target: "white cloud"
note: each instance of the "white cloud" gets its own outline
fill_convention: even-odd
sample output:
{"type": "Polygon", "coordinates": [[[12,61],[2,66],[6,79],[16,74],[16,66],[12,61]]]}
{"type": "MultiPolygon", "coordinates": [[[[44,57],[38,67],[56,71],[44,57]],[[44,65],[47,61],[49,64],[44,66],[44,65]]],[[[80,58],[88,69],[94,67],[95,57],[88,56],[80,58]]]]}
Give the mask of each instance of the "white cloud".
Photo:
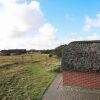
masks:
{"type": "Polygon", "coordinates": [[[39,34],[37,34],[33,37],[29,39],[26,40],[29,45],[33,45],[35,48],[40,49],[45,49],[43,48],[48,49],[53,48],[58,45],[57,40],[57,36],[56,35],[57,29],[55,28],[50,24],[45,24],[39,28],[38,31],[39,34]]]}
{"type": "Polygon", "coordinates": [[[83,28],[83,31],[87,32],[91,30],[93,28],[100,28],[100,14],[96,14],[96,18],[93,19],[88,16],[86,16],[85,20],[85,24],[83,28]]]}
{"type": "Polygon", "coordinates": [[[99,40],[100,38],[100,36],[96,33],[94,33],[92,34],[88,36],[87,35],[87,40],[99,40]]]}
{"type": "Polygon", "coordinates": [[[4,8],[4,11],[0,13],[0,25],[1,29],[0,30],[0,34],[1,32],[4,36],[5,38],[5,34],[7,36],[14,34],[16,34],[16,31],[20,32],[24,32],[30,30],[31,28],[35,28],[39,26],[42,20],[42,17],[43,15],[39,7],[40,4],[38,3],[40,2],[34,1],[29,5],[25,4],[27,3],[23,4],[18,4],[14,1],[16,0],[0,0],[0,4],[2,4],[4,8]]]}
{"type": "Polygon", "coordinates": [[[55,29],[51,24],[44,24],[43,26],[39,28],[39,34],[40,32],[41,36],[44,36],[44,38],[48,39],[46,40],[50,39],[51,40],[56,39],[56,35],[55,34],[57,31],[56,27],[55,29]]]}
{"type": "Polygon", "coordinates": [[[69,43],[73,41],[79,41],[83,40],[83,37],[79,36],[80,35],[76,32],[71,32],[73,33],[70,33],[68,37],[64,40],[64,43],[68,44],[69,43]]]}
{"type": "Polygon", "coordinates": [[[99,34],[95,33],[92,33],[87,35],[83,37],[78,34],[79,33],[74,32],[70,33],[70,36],[65,39],[64,42],[65,43],[67,44],[73,41],[82,41],[95,40],[99,40],[100,38],[99,34]]]}
{"type": "Polygon", "coordinates": [[[0,40],[3,40],[0,43],[0,49],[8,48],[6,49],[13,48],[25,48],[29,49],[34,48],[38,49],[48,48],[48,47],[51,48],[55,46],[56,44],[56,31],[57,31],[55,27],[49,23],[46,24],[44,21],[44,15],[41,9],[40,8],[40,3],[37,1],[32,1],[32,2],[28,4],[26,3],[20,4],[16,3],[16,0],[0,0],[0,40]]]}

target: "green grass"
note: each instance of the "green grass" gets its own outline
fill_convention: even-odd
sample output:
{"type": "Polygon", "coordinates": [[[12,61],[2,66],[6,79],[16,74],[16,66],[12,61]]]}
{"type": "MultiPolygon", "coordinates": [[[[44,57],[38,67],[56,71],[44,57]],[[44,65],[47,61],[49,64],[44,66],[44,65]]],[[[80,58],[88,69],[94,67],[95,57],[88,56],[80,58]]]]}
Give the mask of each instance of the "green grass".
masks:
{"type": "Polygon", "coordinates": [[[43,94],[45,90],[52,81],[55,78],[56,74],[55,72],[51,72],[50,70],[47,70],[47,68],[41,64],[39,63],[31,63],[29,64],[18,64],[10,65],[13,67],[9,67],[6,69],[4,68],[0,69],[0,100],[40,100],[40,99],[43,94]]]}
{"type": "Polygon", "coordinates": [[[70,86],[66,86],[62,88],[67,91],[77,91],[85,93],[96,93],[100,94],[100,89],[87,88],[82,87],[78,87],[74,86],[75,87],[70,86]]]}

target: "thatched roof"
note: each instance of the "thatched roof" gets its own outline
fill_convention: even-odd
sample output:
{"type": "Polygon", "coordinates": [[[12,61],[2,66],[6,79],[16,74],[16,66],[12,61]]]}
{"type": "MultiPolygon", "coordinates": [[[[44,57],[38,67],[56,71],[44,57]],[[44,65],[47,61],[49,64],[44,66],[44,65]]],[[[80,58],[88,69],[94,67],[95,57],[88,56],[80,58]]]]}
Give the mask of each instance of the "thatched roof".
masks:
{"type": "Polygon", "coordinates": [[[71,71],[75,71],[90,72],[100,72],[100,40],[96,41],[78,41],[72,42],[68,45],[67,45],[63,51],[62,62],[62,69],[64,70],[71,71]]]}

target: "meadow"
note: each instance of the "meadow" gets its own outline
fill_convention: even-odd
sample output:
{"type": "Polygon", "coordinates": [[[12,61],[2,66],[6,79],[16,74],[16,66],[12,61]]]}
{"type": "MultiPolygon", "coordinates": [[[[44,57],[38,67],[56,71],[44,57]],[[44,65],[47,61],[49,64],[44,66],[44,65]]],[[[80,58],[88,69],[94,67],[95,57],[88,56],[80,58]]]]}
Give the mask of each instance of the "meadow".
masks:
{"type": "Polygon", "coordinates": [[[46,54],[45,54],[33,53],[35,54],[20,55],[4,56],[0,56],[0,100],[40,100],[43,94],[52,81],[53,81],[57,74],[58,66],[60,64],[58,58],[57,60],[56,56],[50,57],[46,54]]]}

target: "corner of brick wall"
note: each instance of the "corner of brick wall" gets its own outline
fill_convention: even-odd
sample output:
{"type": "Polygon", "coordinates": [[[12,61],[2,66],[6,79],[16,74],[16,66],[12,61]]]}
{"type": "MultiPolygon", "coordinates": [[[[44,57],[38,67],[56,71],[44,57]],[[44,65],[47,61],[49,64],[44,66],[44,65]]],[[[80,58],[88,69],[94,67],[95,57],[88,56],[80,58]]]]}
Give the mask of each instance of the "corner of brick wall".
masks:
{"type": "Polygon", "coordinates": [[[73,86],[74,87],[75,86],[80,87],[91,88],[100,89],[100,73],[96,73],[82,72],[77,72],[63,71],[63,85],[66,86],[73,86]]]}

